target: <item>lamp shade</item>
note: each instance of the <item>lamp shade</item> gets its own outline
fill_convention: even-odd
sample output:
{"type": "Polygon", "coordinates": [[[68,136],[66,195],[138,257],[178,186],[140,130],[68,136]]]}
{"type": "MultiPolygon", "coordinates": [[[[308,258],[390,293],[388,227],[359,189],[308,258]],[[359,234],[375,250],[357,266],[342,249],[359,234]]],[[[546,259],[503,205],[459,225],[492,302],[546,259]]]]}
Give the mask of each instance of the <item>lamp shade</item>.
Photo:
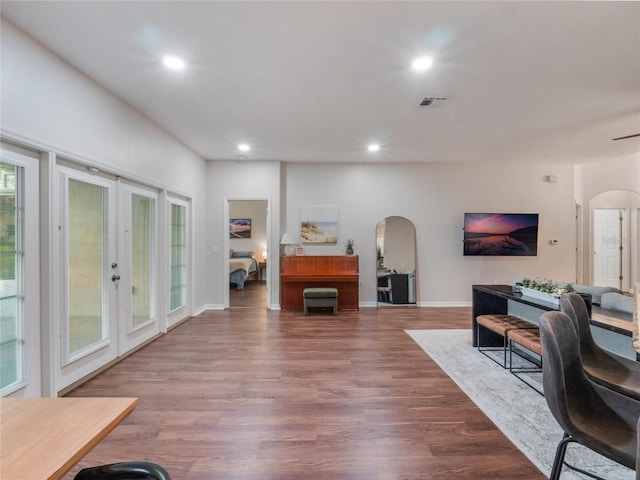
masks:
{"type": "Polygon", "coordinates": [[[292,234],[288,233],[284,233],[279,244],[284,245],[284,254],[287,256],[291,256],[295,254],[295,248],[293,245],[299,244],[297,238],[292,234]]]}
{"type": "Polygon", "coordinates": [[[298,242],[294,235],[289,233],[284,233],[280,242],[280,244],[284,245],[288,245],[297,244],[298,242]]]}

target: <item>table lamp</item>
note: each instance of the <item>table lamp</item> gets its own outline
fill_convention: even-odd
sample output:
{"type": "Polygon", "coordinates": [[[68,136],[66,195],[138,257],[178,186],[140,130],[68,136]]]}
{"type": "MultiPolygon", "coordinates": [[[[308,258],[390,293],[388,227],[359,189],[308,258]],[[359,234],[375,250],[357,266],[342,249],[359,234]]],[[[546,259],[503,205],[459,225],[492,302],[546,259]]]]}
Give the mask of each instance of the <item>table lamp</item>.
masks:
{"type": "Polygon", "coordinates": [[[286,256],[290,256],[295,255],[296,249],[295,251],[295,246],[298,242],[294,235],[289,233],[284,233],[280,242],[281,245],[284,245],[284,252],[286,256]]]}

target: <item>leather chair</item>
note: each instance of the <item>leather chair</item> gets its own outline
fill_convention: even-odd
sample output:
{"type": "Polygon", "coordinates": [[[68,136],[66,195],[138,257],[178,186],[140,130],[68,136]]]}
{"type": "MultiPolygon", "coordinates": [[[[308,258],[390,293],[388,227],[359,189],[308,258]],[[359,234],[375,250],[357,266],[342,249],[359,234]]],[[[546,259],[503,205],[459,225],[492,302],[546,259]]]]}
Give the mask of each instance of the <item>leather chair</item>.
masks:
{"type": "Polygon", "coordinates": [[[639,435],[638,442],[637,452],[636,463],[636,480],[640,480],[640,418],[639,416],[638,423],[638,437],[639,435]]]}
{"type": "Polygon", "coordinates": [[[81,470],[74,478],[74,480],[171,480],[168,472],[162,467],[154,463],[138,461],[129,461],[86,468],[81,470]]]}
{"type": "Polygon", "coordinates": [[[554,417],[565,433],[558,445],[551,473],[550,480],[557,480],[560,476],[567,447],[570,442],[577,442],[606,457],[632,469],[636,468],[638,442],[637,435],[637,423],[640,416],[640,402],[634,399],[602,386],[592,381],[585,375],[582,365],[577,333],[569,317],[561,312],[546,312],[541,317],[540,321],[543,361],[543,386],[546,401],[554,417]]]}
{"type": "Polygon", "coordinates": [[[592,380],[604,386],[634,398],[640,401],[640,363],[616,354],[597,345],[592,336],[590,326],[590,318],[584,300],[580,295],[570,293],[562,296],[560,300],[560,310],[570,318],[578,332],[582,361],[585,372],[592,380]]]}

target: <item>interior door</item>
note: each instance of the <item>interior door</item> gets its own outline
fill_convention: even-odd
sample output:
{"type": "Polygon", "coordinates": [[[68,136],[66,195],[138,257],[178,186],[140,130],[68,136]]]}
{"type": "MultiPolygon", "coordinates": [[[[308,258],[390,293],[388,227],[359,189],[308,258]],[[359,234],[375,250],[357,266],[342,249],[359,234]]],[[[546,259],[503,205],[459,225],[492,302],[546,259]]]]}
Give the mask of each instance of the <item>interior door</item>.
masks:
{"type": "Polygon", "coordinates": [[[622,249],[623,211],[619,209],[594,209],[594,261],[593,266],[595,286],[609,286],[621,288],[622,284],[622,249]]]}
{"type": "Polygon", "coordinates": [[[116,358],[118,353],[117,329],[117,288],[116,213],[116,181],[60,166],[61,212],[59,222],[60,244],[60,308],[59,319],[60,341],[58,345],[60,356],[60,367],[57,372],[56,389],[61,390],[116,358]]]}

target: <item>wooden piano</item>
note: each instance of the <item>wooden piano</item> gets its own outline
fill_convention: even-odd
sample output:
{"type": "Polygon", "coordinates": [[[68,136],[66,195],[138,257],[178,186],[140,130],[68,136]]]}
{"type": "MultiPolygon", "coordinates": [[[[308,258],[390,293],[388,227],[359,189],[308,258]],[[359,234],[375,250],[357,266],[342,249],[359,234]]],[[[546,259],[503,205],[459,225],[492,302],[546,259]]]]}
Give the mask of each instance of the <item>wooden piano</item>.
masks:
{"type": "Polygon", "coordinates": [[[303,289],[309,287],[332,287],[338,289],[338,310],[359,310],[359,283],[358,256],[353,256],[285,256],[281,258],[281,309],[286,310],[296,310],[303,311],[303,289]]]}

